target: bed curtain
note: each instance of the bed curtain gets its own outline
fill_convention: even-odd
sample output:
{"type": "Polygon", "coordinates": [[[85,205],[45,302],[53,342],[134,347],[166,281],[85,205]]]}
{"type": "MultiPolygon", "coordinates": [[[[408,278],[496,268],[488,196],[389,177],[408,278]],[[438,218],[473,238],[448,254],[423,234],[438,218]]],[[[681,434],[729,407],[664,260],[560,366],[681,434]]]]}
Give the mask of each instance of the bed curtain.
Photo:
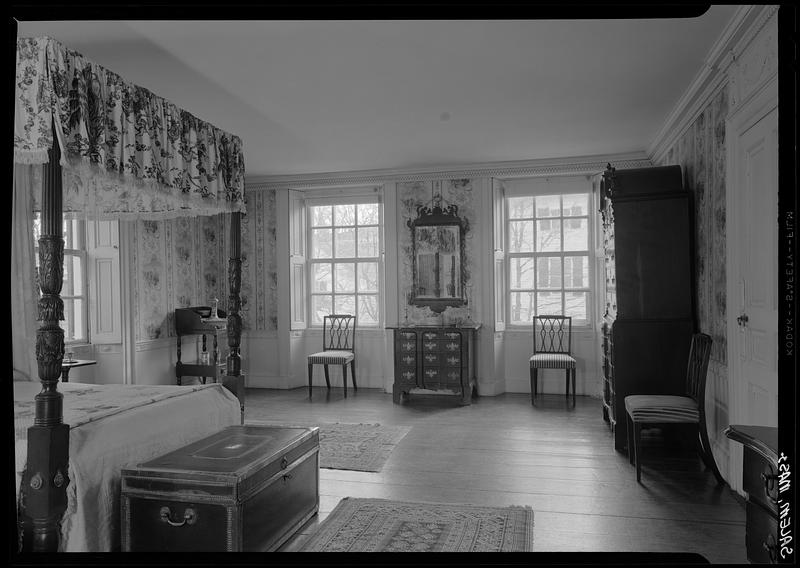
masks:
{"type": "MultiPolygon", "coordinates": [[[[50,38],[18,39],[15,96],[14,154],[16,164],[46,164],[55,137],[59,145],[63,172],[63,209],[66,216],[84,216],[89,218],[152,219],[244,212],[244,159],[241,139],[202,120],[142,87],[128,81],[50,38]]],[[[41,189],[34,186],[32,190],[35,208],[41,189]]]]}

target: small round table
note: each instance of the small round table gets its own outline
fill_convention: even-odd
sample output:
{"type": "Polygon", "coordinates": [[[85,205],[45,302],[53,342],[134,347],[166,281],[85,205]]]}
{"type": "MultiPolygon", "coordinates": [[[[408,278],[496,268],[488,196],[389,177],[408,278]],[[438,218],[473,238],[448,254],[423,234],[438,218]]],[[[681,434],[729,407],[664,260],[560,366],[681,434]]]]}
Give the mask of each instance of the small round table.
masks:
{"type": "Polygon", "coordinates": [[[97,360],[87,360],[75,359],[71,360],[62,360],[62,371],[61,382],[69,382],[69,373],[71,369],[77,367],[88,366],[97,364],[97,360]]]}

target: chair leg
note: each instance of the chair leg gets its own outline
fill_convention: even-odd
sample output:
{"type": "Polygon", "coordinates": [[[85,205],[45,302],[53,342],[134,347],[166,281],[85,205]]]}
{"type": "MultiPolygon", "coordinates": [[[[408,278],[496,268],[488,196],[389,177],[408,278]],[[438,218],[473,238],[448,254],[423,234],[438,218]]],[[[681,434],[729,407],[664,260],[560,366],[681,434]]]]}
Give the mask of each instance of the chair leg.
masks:
{"type": "Polygon", "coordinates": [[[711,447],[706,428],[704,415],[701,414],[701,423],[698,424],[698,436],[701,447],[701,458],[708,469],[712,471],[716,479],[718,484],[725,484],[725,481],[720,472],[716,464],[711,447]]]}
{"type": "Polygon", "coordinates": [[[535,401],[537,385],[537,368],[531,367],[529,371],[530,377],[531,402],[532,405],[535,405],[535,401]]]}
{"type": "Polygon", "coordinates": [[[329,376],[329,368],[327,364],[325,364],[324,367],[324,372],[326,384],[328,389],[330,389],[331,388],[329,376]]]}
{"type": "Polygon", "coordinates": [[[354,390],[357,390],[356,378],[355,369],[355,360],[353,359],[350,364],[351,364],[351,378],[354,390]]]}
{"type": "Polygon", "coordinates": [[[633,423],[634,437],[634,456],[636,468],[636,474],[637,482],[641,483],[641,431],[642,427],[641,424],[634,421],[633,423]]]}
{"type": "Polygon", "coordinates": [[[626,412],[626,421],[627,443],[627,449],[629,460],[630,465],[633,466],[634,464],[633,431],[633,425],[631,416],[626,412]]]}
{"type": "Polygon", "coordinates": [[[342,365],[343,371],[343,381],[344,393],[344,397],[347,397],[347,364],[343,364],[345,365],[342,365]]]}
{"type": "Polygon", "coordinates": [[[572,377],[572,389],[573,407],[576,403],[576,369],[572,369],[571,373],[572,377]]]}
{"type": "Polygon", "coordinates": [[[569,399],[570,391],[570,375],[571,373],[569,368],[568,367],[565,371],[566,380],[565,395],[565,396],[568,402],[569,399]]]}
{"type": "Polygon", "coordinates": [[[313,364],[308,364],[308,382],[309,398],[313,397],[312,396],[312,384],[313,368],[313,364]]]}

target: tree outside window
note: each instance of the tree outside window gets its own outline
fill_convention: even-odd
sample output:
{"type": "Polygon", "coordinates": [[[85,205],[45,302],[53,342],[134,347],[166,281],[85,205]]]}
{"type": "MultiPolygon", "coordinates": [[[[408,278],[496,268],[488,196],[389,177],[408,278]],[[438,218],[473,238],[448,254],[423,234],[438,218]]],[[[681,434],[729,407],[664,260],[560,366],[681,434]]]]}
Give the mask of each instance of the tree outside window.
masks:
{"type": "Polygon", "coordinates": [[[574,194],[507,197],[508,219],[509,323],[520,325],[529,325],[535,315],[565,315],[573,317],[573,324],[588,324],[588,304],[590,288],[589,269],[590,232],[589,227],[589,193],[574,194]]]}

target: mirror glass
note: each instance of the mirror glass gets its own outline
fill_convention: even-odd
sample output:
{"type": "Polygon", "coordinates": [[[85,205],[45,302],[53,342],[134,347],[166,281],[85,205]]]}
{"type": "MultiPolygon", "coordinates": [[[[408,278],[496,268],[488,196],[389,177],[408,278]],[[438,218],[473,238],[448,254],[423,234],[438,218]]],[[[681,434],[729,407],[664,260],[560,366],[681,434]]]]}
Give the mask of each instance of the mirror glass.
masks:
{"type": "Polygon", "coordinates": [[[439,200],[435,200],[433,207],[417,207],[418,217],[408,223],[412,231],[413,261],[413,287],[411,304],[418,306],[428,306],[435,312],[440,312],[449,306],[460,306],[465,304],[463,278],[464,240],[465,223],[457,216],[457,206],[451,205],[443,208],[439,200]]]}

